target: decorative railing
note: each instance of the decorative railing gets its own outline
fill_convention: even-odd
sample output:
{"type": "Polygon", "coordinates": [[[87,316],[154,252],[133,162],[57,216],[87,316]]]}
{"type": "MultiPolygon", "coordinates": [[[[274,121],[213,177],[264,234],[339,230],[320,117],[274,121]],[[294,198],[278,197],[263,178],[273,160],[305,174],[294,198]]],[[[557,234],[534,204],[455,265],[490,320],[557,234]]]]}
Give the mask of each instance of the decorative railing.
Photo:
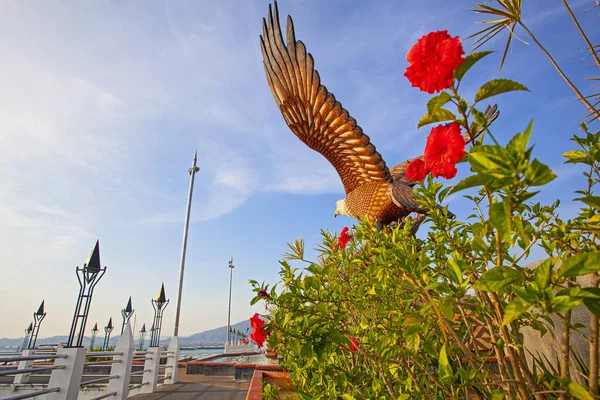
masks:
{"type": "Polygon", "coordinates": [[[15,400],[31,398],[44,395],[46,400],[76,400],[81,389],[87,390],[88,385],[99,394],[90,400],[113,399],[125,400],[130,394],[154,392],[159,384],[172,384],[177,382],[177,372],[179,353],[179,338],[173,338],[167,351],[163,351],[158,347],[151,347],[144,351],[134,351],[134,341],[128,324],[114,351],[96,352],[89,352],[87,348],[79,347],[58,347],[55,352],[44,352],[44,354],[36,354],[38,349],[26,350],[20,355],[0,355],[0,365],[5,364],[4,369],[0,369],[0,376],[14,376],[12,387],[13,393],[23,389],[32,391],[3,398],[7,400],[15,400]],[[49,382],[45,385],[29,385],[31,373],[50,372],[49,382]],[[106,367],[111,370],[107,375],[108,369],[101,375],[84,374],[84,369],[89,371],[90,367],[106,367]],[[33,363],[48,362],[53,363],[46,366],[33,363]],[[144,367],[138,371],[133,370],[140,367],[141,360],[144,367]],[[161,365],[161,360],[167,362],[161,365]]]}

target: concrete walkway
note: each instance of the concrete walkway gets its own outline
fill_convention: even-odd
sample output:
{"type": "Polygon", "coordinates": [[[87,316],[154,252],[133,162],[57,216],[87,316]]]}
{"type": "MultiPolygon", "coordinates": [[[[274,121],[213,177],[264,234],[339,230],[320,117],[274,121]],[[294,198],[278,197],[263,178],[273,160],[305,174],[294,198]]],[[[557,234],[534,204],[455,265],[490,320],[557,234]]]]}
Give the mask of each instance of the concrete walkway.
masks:
{"type": "Polygon", "coordinates": [[[193,400],[197,399],[206,400],[245,400],[250,382],[250,380],[236,380],[230,376],[185,375],[185,373],[180,373],[178,384],[168,385],[160,385],[155,393],[149,394],[142,394],[131,397],[129,399],[140,400],[193,400]]]}

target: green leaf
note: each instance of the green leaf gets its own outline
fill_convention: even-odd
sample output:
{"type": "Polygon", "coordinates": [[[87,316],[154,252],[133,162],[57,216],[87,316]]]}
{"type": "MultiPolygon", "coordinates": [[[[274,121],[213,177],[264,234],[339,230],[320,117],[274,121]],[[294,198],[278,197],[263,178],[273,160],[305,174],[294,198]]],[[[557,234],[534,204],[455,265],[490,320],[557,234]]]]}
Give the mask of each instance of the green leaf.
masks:
{"type": "Polygon", "coordinates": [[[556,294],[558,296],[567,295],[574,298],[578,298],[583,299],[588,298],[593,299],[600,300],[600,288],[581,288],[574,287],[561,290],[556,294]]]}
{"type": "Polygon", "coordinates": [[[354,399],[356,398],[351,395],[346,393],[342,395],[342,398],[345,400],[356,400],[354,399]]]}
{"type": "Polygon", "coordinates": [[[448,266],[450,267],[447,271],[450,278],[453,283],[461,285],[463,281],[462,272],[456,261],[454,259],[450,258],[449,260],[448,258],[448,266]]]}
{"type": "Polygon", "coordinates": [[[557,296],[552,299],[550,305],[552,309],[552,312],[558,313],[562,313],[572,309],[573,308],[578,306],[581,302],[581,298],[576,298],[566,295],[562,296],[557,296]]]}
{"type": "Polygon", "coordinates": [[[571,395],[580,400],[594,400],[592,396],[585,387],[574,382],[570,382],[568,385],[568,389],[571,395]]]}
{"type": "Polygon", "coordinates": [[[529,91],[529,89],[523,85],[517,82],[507,79],[494,79],[484,84],[477,92],[475,98],[475,102],[479,102],[484,99],[503,93],[520,90],[529,91]]]}
{"type": "Polygon", "coordinates": [[[533,303],[542,299],[543,295],[543,292],[530,282],[526,282],[523,286],[513,286],[512,289],[515,294],[524,300],[529,303],[533,303]]]}
{"type": "Polygon", "coordinates": [[[478,290],[499,292],[500,291],[509,285],[514,284],[520,284],[523,280],[522,276],[515,270],[505,266],[499,266],[486,271],[478,280],[473,287],[478,290]]]}
{"type": "Polygon", "coordinates": [[[493,178],[484,174],[475,174],[477,175],[472,175],[464,179],[457,184],[453,186],[448,194],[452,194],[472,187],[481,186],[488,184],[493,178]]]}
{"type": "Polygon", "coordinates": [[[574,199],[583,202],[593,208],[600,209],[600,197],[596,196],[588,196],[586,197],[582,198],[578,198],[574,199]]]}
{"type": "Polygon", "coordinates": [[[524,175],[525,177],[526,183],[532,186],[541,186],[550,182],[556,178],[556,174],[547,166],[543,164],[536,159],[535,159],[528,165],[524,175]]]}
{"type": "Polygon", "coordinates": [[[443,382],[451,381],[453,376],[453,372],[447,356],[446,344],[445,342],[440,351],[438,362],[438,376],[440,381],[443,382]]]}
{"type": "Polygon", "coordinates": [[[592,165],[593,163],[593,159],[582,150],[574,150],[561,154],[568,160],[564,163],[572,163],[574,164],[579,163],[583,163],[588,165],[592,165]]]}
{"type": "Polygon", "coordinates": [[[527,129],[523,133],[519,133],[514,136],[507,145],[507,149],[511,151],[520,156],[524,155],[527,149],[527,146],[529,142],[532,131],[533,123],[533,119],[528,125],[527,129]]]}
{"type": "Polygon", "coordinates": [[[492,51],[482,51],[480,52],[474,52],[468,55],[463,62],[454,72],[454,76],[459,82],[463,78],[465,74],[473,65],[486,56],[494,52],[492,51]]]}
{"type": "Polygon", "coordinates": [[[526,303],[523,299],[517,297],[510,301],[506,306],[502,324],[503,326],[508,324],[515,320],[529,309],[530,304],[526,303]]]}
{"type": "Polygon", "coordinates": [[[512,239],[511,237],[510,218],[510,211],[508,210],[509,206],[506,202],[497,202],[499,203],[494,203],[489,207],[489,211],[490,221],[492,224],[498,231],[503,241],[511,243],[512,239]]]}
{"type": "Polygon", "coordinates": [[[420,330],[414,329],[407,330],[407,331],[404,337],[404,338],[406,342],[406,347],[410,350],[417,352],[419,349],[421,341],[420,334],[420,330]]]}
{"type": "Polygon", "coordinates": [[[451,112],[445,109],[441,108],[433,113],[429,113],[423,116],[419,122],[417,128],[421,128],[423,126],[433,123],[450,120],[454,121],[457,117],[451,112]]]}
{"type": "Polygon", "coordinates": [[[495,178],[502,178],[513,175],[512,174],[510,163],[511,155],[509,151],[501,146],[491,145],[479,145],[472,148],[471,152],[468,155],[468,161],[473,171],[492,176],[495,178]]]}
{"type": "Polygon", "coordinates": [[[586,253],[570,257],[563,261],[562,265],[558,272],[560,276],[568,277],[572,277],[584,275],[594,272],[600,271],[600,252],[594,252],[592,253],[586,253]]]}
{"type": "Polygon", "coordinates": [[[539,289],[543,290],[547,288],[550,282],[552,268],[554,264],[553,258],[550,258],[538,265],[534,272],[534,280],[536,284],[539,289]]]}
{"type": "Polygon", "coordinates": [[[585,307],[597,317],[600,318],[600,302],[598,299],[584,298],[583,301],[585,307]]]}
{"type": "Polygon", "coordinates": [[[256,296],[251,300],[250,306],[251,304],[251,306],[255,304],[263,298],[256,296]]]}
{"type": "Polygon", "coordinates": [[[439,303],[440,310],[445,317],[449,320],[451,320],[454,318],[454,314],[453,299],[449,297],[447,297],[440,300],[439,303]]]}
{"type": "Polygon", "coordinates": [[[451,100],[451,96],[446,92],[442,92],[438,95],[433,97],[429,100],[427,104],[428,114],[431,114],[436,112],[437,111],[444,105],[451,100]]]}

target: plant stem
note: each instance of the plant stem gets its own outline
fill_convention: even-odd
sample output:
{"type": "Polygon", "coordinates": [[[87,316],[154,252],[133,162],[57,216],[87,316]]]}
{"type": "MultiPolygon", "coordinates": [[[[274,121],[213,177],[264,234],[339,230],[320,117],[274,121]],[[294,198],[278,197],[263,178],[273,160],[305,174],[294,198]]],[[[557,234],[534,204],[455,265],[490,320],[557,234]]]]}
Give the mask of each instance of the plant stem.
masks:
{"type": "MultiPolygon", "coordinates": [[[[598,396],[599,392],[598,383],[598,374],[599,366],[598,362],[599,352],[599,318],[594,314],[590,312],[590,352],[589,393],[593,396],[598,396]]],[[[600,280],[598,273],[596,272],[591,275],[591,287],[597,288],[599,286],[600,280]]]]}
{"type": "MultiPolygon", "coordinates": [[[[501,350],[498,346],[494,346],[494,350],[495,352],[502,381],[507,381],[510,373],[506,364],[505,357],[501,350]]],[[[484,314],[484,318],[488,327],[490,333],[491,341],[496,344],[498,341],[495,330],[493,328],[493,323],[489,316],[484,314]]],[[[479,297],[481,301],[487,305],[491,310],[494,307],[491,305],[491,301],[485,292],[476,291],[477,296],[479,297]]],[[[507,386],[509,390],[509,399],[513,399],[516,398],[516,393],[514,389],[514,385],[508,384],[507,386]]]]}
{"type": "Polygon", "coordinates": [[[595,115],[596,119],[600,119],[600,112],[593,107],[577,88],[568,78],[552,57],[540,42],[536,38],[530,30],[520,21],[518,22],[521,26],[529,35],[547,57],[550,61],[559,74],[567,84],[574,92],[578,98],[586,107],[591,114],[595,115]]]}
{"type": "MultiPolygon", "coordinates": [[[[563,325],[563,329],[561,349],[560,372],[562,380],[564,378],[566,382],[570,377],[569,364],[570,342],[570,326],[572,310],[567,310],[561,318],[563,325]]],[[[565,394],[561,393],[559,397],[561,399],[566,399],[565,394]]],[[[564,384],[561,385],[565,391],[564,384]]]]}
{"type": "Polygon", "coordinates": [[[596,52],[593,46],[580,25],[569,6],[566,0],[562,0],[562,1],[570,16],[573,21],[586,44],[598,68],[600,68],[600,58],[596,52]]]}
{"type": "Polygon", "coordinates": [[[460,339],[452,327],[450,327],[448,323],[437,306],[437,305],[433,300],[426,289],[424,289],[423,292],[427,298],[428,301],[431,305],[435,313],[440,324],[440,329],[447,332],[453,339],[463,352],[472,368],[476,369],[477,365],[474,360],[476,360],[472,352],[465,345],[460,339]]]}
{"type": "MultiPolygon", "coordinates": [[[[527,385],[524,380],[523,374],[513,347],[512,341],[507,329],[506,326],[502,326],[503,317],[502,312],[497,294],[492,292],[490,296],[496,315],[497,322],[500,327],[500,331],[505,342],[509,358],[517,384],[521,399],[525,400],[530,398],[530,394],[527,385]]],[[[535,391],[535,387],[531,388],[535,391]]]]}

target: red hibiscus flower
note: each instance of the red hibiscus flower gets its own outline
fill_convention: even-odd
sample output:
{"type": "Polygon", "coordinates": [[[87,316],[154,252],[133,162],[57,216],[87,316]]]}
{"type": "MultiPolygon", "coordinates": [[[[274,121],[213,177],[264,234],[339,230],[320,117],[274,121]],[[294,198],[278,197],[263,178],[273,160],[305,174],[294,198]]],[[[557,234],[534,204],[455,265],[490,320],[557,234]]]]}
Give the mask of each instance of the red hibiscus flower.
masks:
{"type": "Polygon", "coordinates": [[[255,313],[253,317],[250,320],[250,325],[253,331],[250,336],[256,343],[261,348],[268,335],[265,334],[264,327],[265,322],[260,318],[258,313],[255,313]]]}
{"type": "Polygon", "coordinates": [[[407,166],[405,170],[405,174],[407,178],[413,181],[423,181],[428,173],[429,172],[426,167],[425,163],[422,159],[418,158],[411,161],[407,166]]]}
{"type": "Polygon", "coordinates": [[[257,313],[255,313],[250,319],[250,326],[253,330],[258,328],[265,324],[265,322],[261,319],[259,314],[257,313]]]}
{"type": "Polygon", "coordinates": [[[257,295],[258,297],[265,298],[270,298],[270,296],[267,291],[268,290],[264,289],[260,291],[259,291],[257,295]]]}
{"type": "Polygon", "coordinates": [[[359,343],[357,339],[354,336],[350,336],[350,342],[351,340],[350,349],[352,351],[357,351],[358,349],[359,343]]]}
{"type": "Polygon", "coordinates": [[[462,159],[465,153],[466,144],[460,132],[460,125],[455,122],[439,126],[432,129],[427,139],[424,152],[425,166],[432,174],[435,178],[441,176],[447,179],[450,179],[456,176],[457,170],[455,164],[462,159]]]}
{"type": "Polygon", "coordinates": [[[346,248],[347,243],[351,240],[351,236],[349,235],[348,234],[349,229],[348,227],[344,227],[341,232],[339,236],[339,247],[342,248],[346,248]]]}
{"type": "Polygon", "coordinates": [[[464,61],[463,57],[464,53],[460,39],[457,37],[451,37],[445,30],[441,31],[431,32],[421,37],[406,55],[406,60],[410,63],[404,74],[410,82],[413,87],[417,87],[422,91],[430,93],[438,92],[452,86],[454,70],[464,61]]]}

